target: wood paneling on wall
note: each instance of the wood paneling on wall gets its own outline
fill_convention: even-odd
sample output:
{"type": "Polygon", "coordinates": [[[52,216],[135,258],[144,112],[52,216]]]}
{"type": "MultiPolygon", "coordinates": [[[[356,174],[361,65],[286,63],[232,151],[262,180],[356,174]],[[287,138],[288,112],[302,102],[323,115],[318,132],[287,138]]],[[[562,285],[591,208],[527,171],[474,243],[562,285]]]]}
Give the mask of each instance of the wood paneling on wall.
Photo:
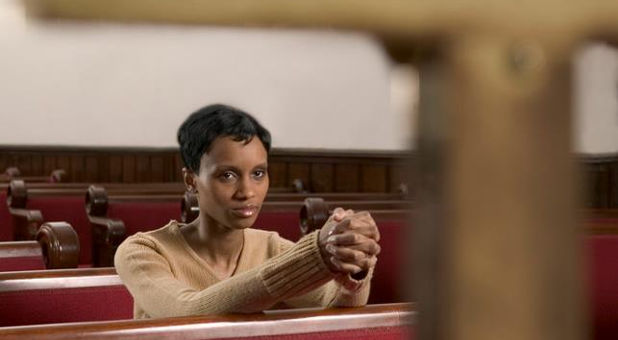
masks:
{"type": "Polygon", "coordinates": [[[580,155],[579,157],[583,166],[584,175],[583,179],[585,198],[585,203],[587,208],[618,208],[618,154],[610,154],[606,155],[599,155],[595,156],[585,155],[580,155]]]}
{"type": "MultiPolygon", "coordinates": [[[[17,166],[24,176],[38,176],[50,174],[52,170],[62,168],[67,172],[69,181],[97,182],[158,182],[181,181],[182,160],[176,148],[110,148],[26,146],[0,146],[0,171],[10,166],[17,166]]],[[[276,187],[291,186],[295,179],[301,179],[309,191],[316,192],[397,192],[401,183],[412,183],[405,178],[414,171],[413,162],[415,156],[401,152],[387,152],[287,149],[273,149],[270,154],[269,167],[271,186],[276,187]]],[[[575,155],[581,165],[583,176],[584,205],[589,208],[618,208],[618,153],[605,155],[575,155]]],[[[413,185],[408,185],[409,189],[414,190],[413,185]]]]}
{"type": "MultiPolygon", "coordinates": [[[[48,175],[54,169],[62,168],[68,173],[67,181],[82,182],[158,182],[181,181],[182,160],[176,148],[110,148],[23,146],[0,146],[0,170],[10,166],[17,166],[24,176],[48,175]]],[[[294,179],[301,179],[309,191],[316,192],[383,192],[396,191],[401,183],[408,182],[404,179],[407,173],[403,167],[410,156],[403,152],[361,152],[326,150],[286,149],[273,149],[270,154],[269,167],[271,186],[276,187],[292,186],[294,179]]]]}

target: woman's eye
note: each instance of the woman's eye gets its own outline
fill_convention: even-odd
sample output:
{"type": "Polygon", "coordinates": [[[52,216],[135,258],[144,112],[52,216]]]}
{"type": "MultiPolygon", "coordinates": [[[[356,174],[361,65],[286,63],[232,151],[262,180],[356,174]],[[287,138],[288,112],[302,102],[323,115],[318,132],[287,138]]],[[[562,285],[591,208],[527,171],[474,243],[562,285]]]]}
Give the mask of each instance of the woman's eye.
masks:
{"type": "Polygon", "coordinates": [[[225,172],[224,172],[219,176],[223,179],[227,181],[231,180],[235,178],[235,174],[233,172],[227,171],[225,172]]]}
{"type": "Polygon", "coordinates": [[[262,170],[256,170],[254,173],[254,177],[259,178],[261,178],[265,176],[266,175],[266,171],[262,170]]]}

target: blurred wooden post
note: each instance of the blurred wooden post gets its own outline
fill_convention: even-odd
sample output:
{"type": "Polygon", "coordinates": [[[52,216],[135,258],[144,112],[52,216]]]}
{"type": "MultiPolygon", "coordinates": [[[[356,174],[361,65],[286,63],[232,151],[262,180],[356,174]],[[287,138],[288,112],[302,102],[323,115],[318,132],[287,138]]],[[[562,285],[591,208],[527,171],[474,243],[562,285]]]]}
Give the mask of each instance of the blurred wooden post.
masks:
{"type": "Polygon", "coordinates": [[[425,195],[417,246],[424,249],[419,265],[419,331],[422,339],[580,339],[585,335],[584,308],[580,294],[580,254],[576,226],[575,170],[571,153],[570,64],[569,41],[514,38],[487,35],[463,36],[442,47],[443,59],[421,68],[421,86],[431,87],[420,92],[429,103],[421,105],[420,143],[422,179],[425,195]]]}

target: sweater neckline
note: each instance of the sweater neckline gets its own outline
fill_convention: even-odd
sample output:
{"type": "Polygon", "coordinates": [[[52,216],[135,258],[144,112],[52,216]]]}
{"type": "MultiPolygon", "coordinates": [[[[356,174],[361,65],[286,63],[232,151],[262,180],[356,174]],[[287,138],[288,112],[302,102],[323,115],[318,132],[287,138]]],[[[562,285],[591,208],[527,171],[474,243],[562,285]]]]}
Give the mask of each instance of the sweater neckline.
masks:
{"type": "Polygon", "coordinates": [[[230,278],[240,272],[239,270],[245,262],[245,256],[247,244],[247,236],[245,231],[243,228],[243,244],[238,257],[236,265],[233,272],[231,273],[229,277],[221,278],[218,274],[207,261],[200,257],[195,251],[189,244],[185,238],[180,230],[180,225],[177,221],[174,225],[174,232],[178,240],[187,253],[204,268],[210,272],[218,281],[222,281],[226,279],[230,278]]]}

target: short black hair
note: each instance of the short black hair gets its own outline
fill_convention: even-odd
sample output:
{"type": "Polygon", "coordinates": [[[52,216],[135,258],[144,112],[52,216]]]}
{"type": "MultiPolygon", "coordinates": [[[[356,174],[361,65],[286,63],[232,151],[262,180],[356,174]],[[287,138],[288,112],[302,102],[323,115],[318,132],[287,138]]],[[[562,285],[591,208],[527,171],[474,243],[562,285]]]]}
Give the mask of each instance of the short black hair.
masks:
{"type": "Polygon", "coordinates": [[[177,138],[180,148],[181,157],[186,167],[196,173],[199,172],[201,158],[203,154],[208,152],[213,141],[219,137],[229,136],[233,137],[235,141],[244,141],[248,144],[254,136],[257,136],[264,146],[268,154],[271,146],[271,135],[256,119],[249,114],[239,109],[227,105],[219,104],[213,104],[202,108],[190,115],[178,129],[177,138]]]}

